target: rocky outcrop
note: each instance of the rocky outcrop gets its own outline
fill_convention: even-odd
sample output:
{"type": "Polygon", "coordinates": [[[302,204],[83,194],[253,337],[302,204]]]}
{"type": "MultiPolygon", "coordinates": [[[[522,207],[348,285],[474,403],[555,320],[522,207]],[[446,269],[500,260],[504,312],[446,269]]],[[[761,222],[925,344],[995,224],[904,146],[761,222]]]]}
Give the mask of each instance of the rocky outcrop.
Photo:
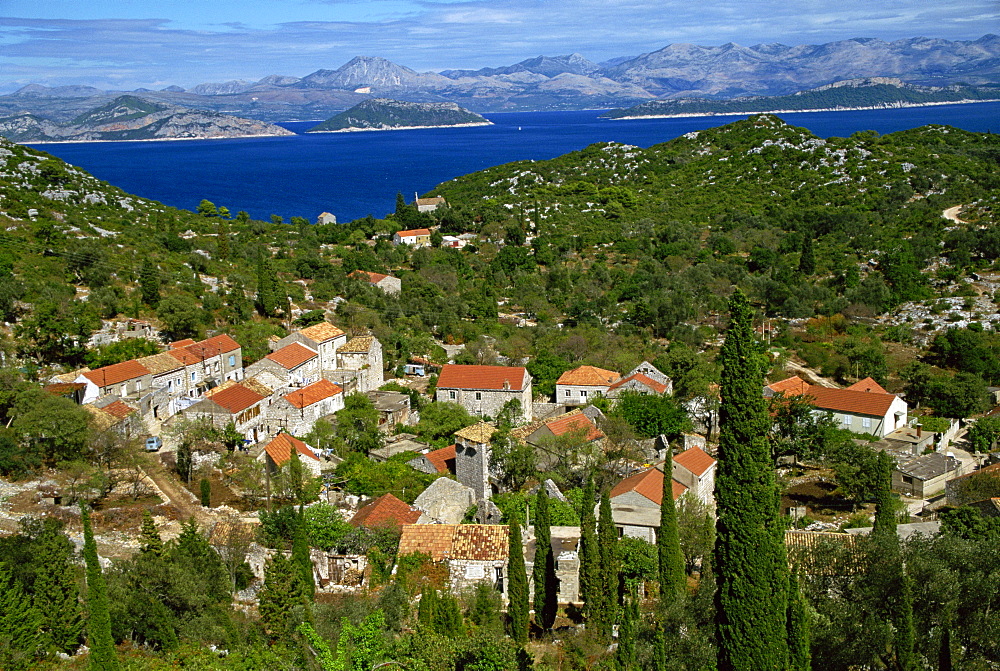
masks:
{"type": "Polygon", "coordinates": [[[389,130],[424,127],[448,127],[492,124],[486,118],[459,107],[456,103],[414,103],[385,99],[373,99],[361,103],[347,111],[336,115],[306,132],[336,132],[370,130],[389,130]]]}

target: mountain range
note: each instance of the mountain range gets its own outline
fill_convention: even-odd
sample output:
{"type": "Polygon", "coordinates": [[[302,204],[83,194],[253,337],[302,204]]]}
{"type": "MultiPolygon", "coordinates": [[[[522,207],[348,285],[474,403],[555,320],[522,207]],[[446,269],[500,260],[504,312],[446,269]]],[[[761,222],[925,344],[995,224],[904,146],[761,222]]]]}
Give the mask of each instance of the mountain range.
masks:
{"type": "MultiPolygon", "coordinates": [[[[303,77],[273,74],[256,81],[202,83],[187,90],[174,85],[158,91],[140,90],[131,93],[159,102],[266,120],[324,119],[369,98],[391,98],[412,102],[455,102],[475,112],[611,108],[629,107],[649,100],[698,97],[724,99],[744,96],[785,95],[847,79],[892,76],[906,83],[926,86],[979,85],[1000,82],[1000,36],[989,34],[971,42],[917,37],[888,42],[871,38],[858,38],[815,45],[760,44],[748,47],[732,43],[711,47],[675,43],[653,52],[596,64],[577,54],[531,58],[509,66],[472,70],[454,69],[422,73],[379,57],[358,56],[336,69],[319,69],[303,77]]],[[[80,86],[50,88],[34,83],[0,99],[0,114],[8,116],[30,113],[65,121],[121,94],[80,86]]]]}

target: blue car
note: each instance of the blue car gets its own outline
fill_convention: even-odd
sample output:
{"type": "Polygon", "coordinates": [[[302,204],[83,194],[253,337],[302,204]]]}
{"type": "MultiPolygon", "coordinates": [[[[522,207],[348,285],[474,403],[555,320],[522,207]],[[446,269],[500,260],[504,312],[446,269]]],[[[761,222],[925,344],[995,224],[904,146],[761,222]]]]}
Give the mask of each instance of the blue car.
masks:
{"type": "Polygon", "coordinates": [[[146,439],[145,448],[147,452],[155,452],[159,450],[162,446],[162,441],[160,437],[154,436],[146,439]]]}

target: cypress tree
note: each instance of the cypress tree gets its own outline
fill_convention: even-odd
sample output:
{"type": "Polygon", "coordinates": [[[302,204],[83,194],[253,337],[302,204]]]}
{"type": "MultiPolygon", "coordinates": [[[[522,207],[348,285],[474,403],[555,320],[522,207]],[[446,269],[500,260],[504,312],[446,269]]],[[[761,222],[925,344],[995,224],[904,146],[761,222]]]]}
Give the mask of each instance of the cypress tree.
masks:
{"type": "Polygon", "coordinates": [[[537,626],[546,631],[552,628],[557,608],[556,598],[556,582],[553,553],[551,543],[550,518],[547,493],[544,484],[539,487],[535,501],[534,521],[535,537],[535,552],[533,568],[535,620],[537,626]]]}
{"type": "Polygon", "coordinates": [[[893,466],[893,459],[886,452],[879,452],[875,463],[877,468],[876,491],[875,497],[876,507],[873,530],[873,536],[895,536],[897,524],[895,512],[895,503],[891,491],[891,482],[893,466]]]}
{"type": "Polygon", "coordinates": [[[596,521],[594,513],[595,500],[595,486],[593,476],[590,472],[584,490],[582,511],[580,511],[581,527],[580,552],[580,571],[579,575],[580,591],[580,597],[584,603],[583,610],[589,620],[593,607],[593,600],[596,596],[598,577],[597,571],[599,560],[596,532],[596,521]]]}
{"type": "Polygon", "coordinates": [[[716,483],[717,523],[714,569],[717,577],[716,612],[719,670],[757,670],[784,669],[788,661],[786,634],[787,570],[781,527],[778,517],[778,496],[767,437],[769,419],[763,394],[765,361],[762,350],[753,333],[751,308],[745,295],[737,289],[730,301],[730,324],[720,356],[722,362],[719,454],[716,483]]]}
{"type": "Polygon", "coordinates": [[[150,513],[149,510],[143,510],[143,519],[140,534],[140,551],[144,554],[152,554],[159,557],[163,551],[163,543],[150,513]]]}
{"type": "Polygon", "coordinates": [[[438,596],[433,619],[435,632],[450,638],[455,638],[461,634],[464,627],[464,622],[457,599],[450,594],[445,593],[438,596]]]}
{"type": "Polygon", "coordinates": [[[901,671],[912,671],[917,668],[914,649],[915,641],[915,631],[913,617],[912,580],[906,573],[900,562],[900,576],[898,593],[893,621],[895,628],[895,639],[894,643],[897,667],[901,671]]]}
{"type": "Polygon", "coordinates": [[[203,507],[211,507],[211,488],[210,481],[206,478],[202,478],[199,483],[200,491],[200,502],[203,507]]]}
{"type": "Polygon", "coordinates": [[[81,502],[81,516],[84,534],[83,556],[86,564],[87,602],[88,613],[87,628],[90,653],[87,667],[96,671],[117,671],[119,666],[113,638],[106,587],[100,565],[92,530],[88,506],[85,502],[81,502]]]}
{"type": "Polygon", "coordinates": [[[435,630],[435,618],[437,607],[437,600],[438,594],[436,589],[426,587],[423,592],[418,607],[418,622],[429,631],[435,630]]]}
{"type": "Polygon", "coordinates": [[[600,595],[598,603],[599,613],[595,619],[598,632],[606,637],[610,635],[612,625],[617,617],[619,597],[619,564],[617,554],[617,546],[618,534],[612,517],[609,494],[606,492],[602,495],[599,510],[598,539],[600,562],[598,572],[600,579],[599,587],[600,595]]]}
{"type": "Polygon", "coordinates": [[[662,498],[660,512],[660,525],[657,535],[658,565],[661,599],[665,605],[684,593],[686,585],[686,576],[684,559],[680,546],[676,506],[673,498],[672,475],[672,451],[669,445],[666,449],[667,457],[663,465],[663,477],[662,498]]]}
{"type": "Polygon", "coordinates": [[[665,632],[659,627],[654,634],[653,649],[653,667],[654,671],[667,671],[667,662],[665,632]]]}
{"type": "Polygon", "coordinates": [[[953,671],[953,664],[951,644],[951,629],[950,624],[946,622],[942,626],[942,630],[939,650],[938,665],[938,671],[953,671]]]}
{"type": "Polygon", "coordinates": [[[515,520],[509,527],[508,592],[508,615],[510,619],[510,634],[514,641],[520,644],[527,642],[528,634],[528,590],[526,570],[523,553],[523,545],[520,524],[515,520]]]}
{"type": "Polygon", "coordinates": [[[264,583],[258,595],[259,601],[258,611],[266,631],[275,637],[284,636],[289,632],[290,616],[294,607],[301,603],[301,591],[299,574],[295,570],[291,561],[281,552],[277,552],[266,561],[264,583]]]}
{"type": "Polygon", "coordinates": [[[259,254],[257,268],[257,308],[264,317],[272,317],[277,315],[284,302],[284,298],[281,294],[276,273],[274,269],[267,251],[262,249],[259,254]]]}
{"type": "Polygon", "coordinates": [[[147,258],[144,262],[141,270],[139,279],[141,296],[144,303],[154,308],[158,305],[160,298],[160,286],[159,271],[156,265],[152,260],[147,258]]]}
{"type": "Polygon", "coordinates": [[[306,525],[303,509],[300,505],[299,511],[293,531],[292,561],[299,574],[302,595],[310,601],[315,597],[314,569],[310,555],[310,547],[308,541],[306,525]]]}
{"type": "Polygon", "coordinates": [[[36,562],[37,569],[33,586],[34,604],[42,620],[49,644],[58,652],[71,653],[78,647],[83,629],[82,615],[75,569],[73,562],[74,547],[65,534],[60,531],[56,525],[48,523],[36,542],[36,562]]]}
{"type": "Polygon", "coordinates": [[[803,233],[803,239],[800,251],[799,272],[806,276],[811,276],[815,271],[815,261],[813,249],[813,239],[811,230],[805,230],[803,233]]]}
{"type": "Polygon", "coordinates": [[[13,576],[9,567],[0,562],[0,668],[20,671],[29,669],[42,651],[43,638],[41,634],[43,623],[39,612],[32,603],[31,599],[24,591],[21,585],[13,576]]]}
{"type": "Polygon", "coordinates": [[[629,671],[634,667],[636,654],[635,649],[639,619],[639,607],[637,598],[632,593],[625,598],[622,621],[619,626],[618,645],[616,650],[615,661],[617,668],[623,671],[629,671]]]}
{"type": "Polygon", "coordinates": [[[810,650],[811,638],[811,625],[809,618],[806,601],[799,588],[796,576],[790,572],[789,577],[788,606],[788,626],[789,671],[811,671],[811,654],[810,650]]]}

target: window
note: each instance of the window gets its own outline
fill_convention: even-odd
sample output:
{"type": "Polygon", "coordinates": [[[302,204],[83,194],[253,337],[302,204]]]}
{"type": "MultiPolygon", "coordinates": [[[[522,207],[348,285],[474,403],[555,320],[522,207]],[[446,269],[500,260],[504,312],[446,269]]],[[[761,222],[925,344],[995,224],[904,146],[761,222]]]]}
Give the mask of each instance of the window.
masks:
{"type": "Polygon", "coordinates": [[[482,400],[482,396],[481,392],[476,392],[475,395],[475,400],[482,400]]]}
{"type": "Polygon", "coordinates": [[[871,418],[865,417],[863,418],[862,419],[862,427],[865,428],[871,428],[871,418]]]}
{"type": "Polygon", "coordinates": [[[451,400],[455,400],[456,398],[456,392],[454,391],[449,391],[449,399],[451,400]]]}
{"type": "Polygon", "coordinates": [[[842,418],[842,424],[845,426],[850,426],[852,423],[852,416],[847,414],[845,414],[842,418]]]}
{"type": "Polygon", "coordinates": [[[586,398],[587,396],[587,391],[585,390],[581,390],[580,393],[581,398],[586,398]]]}
{"type": "Polygon", "coordinates": [[[565,392],[565,396],[568,397],[572,396],[572,392],[570,389],[566,389],[565,392]]]}
{"type": "Polygon", "coordinates": [[[231,367],[235,367],[235,355],[230,355],[228,359],[228,365],[231,367]]]}
{"type": "Polygon", "coordinates": [[[193,370],[191,373],[191,381],[194,382],[196,378],[196,374],[193,370]]]}

